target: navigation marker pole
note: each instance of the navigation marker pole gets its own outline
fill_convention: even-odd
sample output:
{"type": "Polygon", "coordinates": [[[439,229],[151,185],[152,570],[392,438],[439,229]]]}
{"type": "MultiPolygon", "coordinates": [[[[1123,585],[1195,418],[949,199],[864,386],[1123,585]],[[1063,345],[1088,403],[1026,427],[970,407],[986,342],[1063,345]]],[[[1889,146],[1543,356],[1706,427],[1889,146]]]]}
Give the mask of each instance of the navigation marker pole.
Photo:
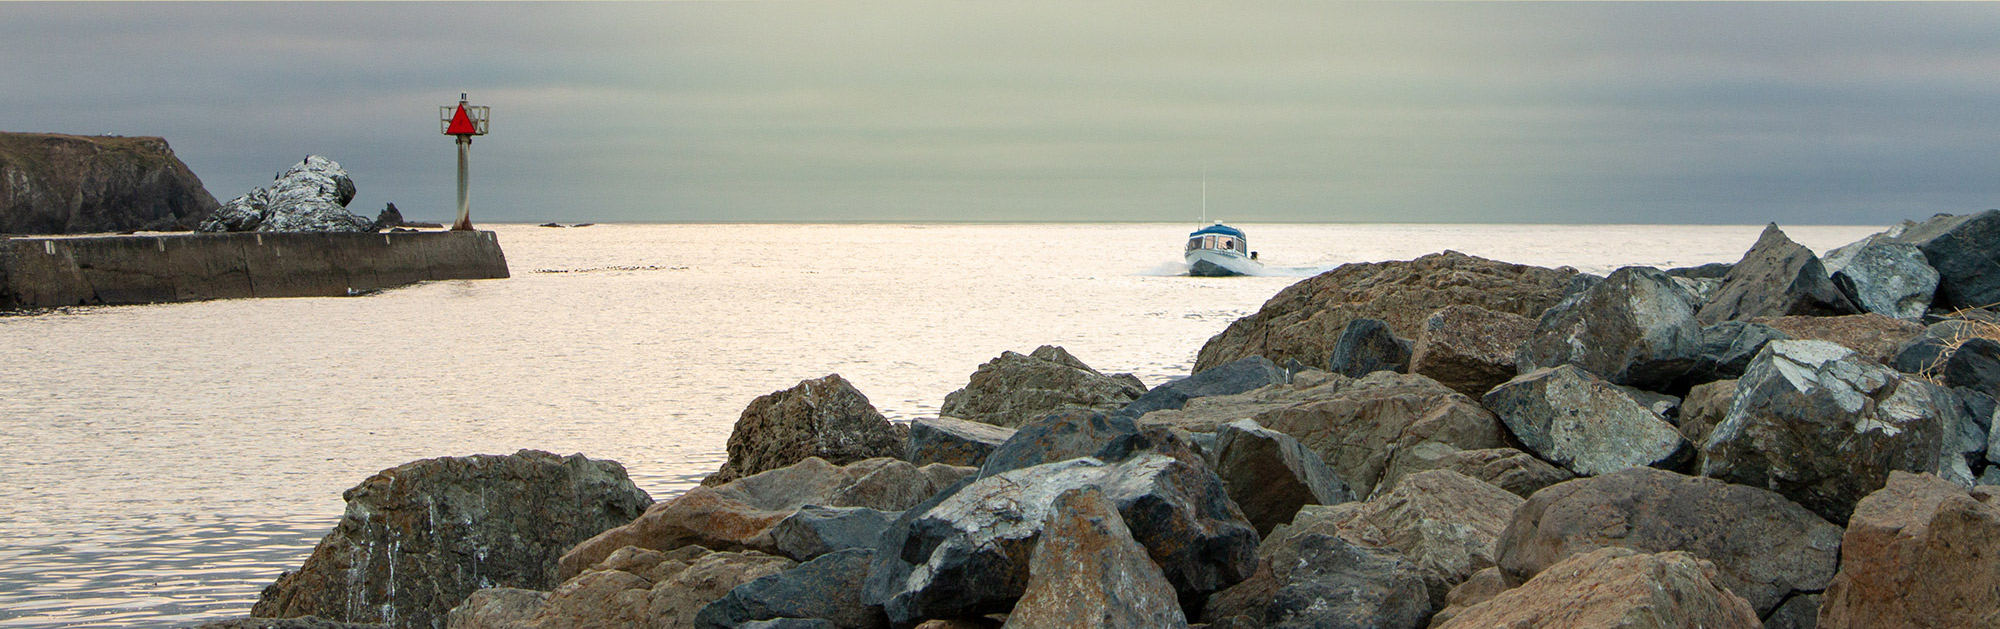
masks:
{"type": "Polygon", "coordinates": [[[458,214],[450,229],[468,231],[473,229],[469,216],[469,148],[473,136],[486,135],[488,128],[489,108],[485,106],[468,106],[466,93],[461,93],[460,102],[455,106],[440,106],[442,133],[454,136],[458,151],[457,172],[458,214]]]}

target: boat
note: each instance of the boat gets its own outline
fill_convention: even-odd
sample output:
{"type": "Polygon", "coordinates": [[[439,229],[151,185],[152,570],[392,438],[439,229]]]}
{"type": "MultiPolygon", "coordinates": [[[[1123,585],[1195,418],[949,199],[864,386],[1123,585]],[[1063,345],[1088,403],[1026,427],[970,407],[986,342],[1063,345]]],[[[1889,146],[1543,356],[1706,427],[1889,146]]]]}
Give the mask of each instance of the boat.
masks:
{"type": "Polygon", "coordinates": [[[1257,259],[1257,253],[1247,249],[1247,242],[1242,230],[1216,222],[1191,233],[1186,247],[1185,258],[1190,276],[1211,277],[1254,275],[1259,274],[1263,267],[1257,259]]]}
{"type": "MultiPolygon", "coordinates": [[[[1204,277],[1218,277],[1256,275],[1261,273],[1263,267],[1257,259],[1257,253],[1248,249],[1244,232],[1239,229],[1225,225],[1218,220],[1191,233],[1187,242],[1184,254],[1189,276],[1204,277]]],[[[1202,219],[1206,223],[1206,183],[1204,178],[1202,189],[1202,219]]]]}

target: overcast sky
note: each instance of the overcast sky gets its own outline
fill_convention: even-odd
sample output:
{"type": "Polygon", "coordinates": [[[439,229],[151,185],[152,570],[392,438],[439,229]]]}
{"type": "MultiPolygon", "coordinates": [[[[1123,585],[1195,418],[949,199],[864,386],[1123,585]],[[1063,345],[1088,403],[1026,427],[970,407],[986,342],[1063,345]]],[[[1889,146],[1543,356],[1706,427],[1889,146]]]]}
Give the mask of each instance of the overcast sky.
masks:
{"type": "Polygon", "coordinates": [[[391,201],[413,217],[447,218],[453,208],[454,148],[435,116],[462,91],[492,109],[492,133],[472,145],[474,218],[501,221],[1039,220],[1194,221],[1206,169],[1211,217],[1247,222],[1516,222],[1869,224],[2000,207],[2000,4],[1628,3],[1010,2],[848,2],[196,4],[4,3],[0,15],[0,130],[164,136],[220,201],[239,195],[312,152],[341,162],[360,188],[352,209],[369,216],[391,201]]]}

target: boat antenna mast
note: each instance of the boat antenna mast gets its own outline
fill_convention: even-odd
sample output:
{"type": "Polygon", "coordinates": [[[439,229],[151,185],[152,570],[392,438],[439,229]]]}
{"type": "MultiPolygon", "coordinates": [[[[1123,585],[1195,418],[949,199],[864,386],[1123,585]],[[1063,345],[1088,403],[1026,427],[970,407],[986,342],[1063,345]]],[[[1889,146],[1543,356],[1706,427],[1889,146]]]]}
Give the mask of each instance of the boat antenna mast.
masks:
{"type": "Polygon", "coordinates": [[[1208,220],[1206,217],[1206,171],[1204,167],[1202,174],[1201,189],[1201,216],[1199,224],[1204,225],[1208,225],[1208,220]]]}

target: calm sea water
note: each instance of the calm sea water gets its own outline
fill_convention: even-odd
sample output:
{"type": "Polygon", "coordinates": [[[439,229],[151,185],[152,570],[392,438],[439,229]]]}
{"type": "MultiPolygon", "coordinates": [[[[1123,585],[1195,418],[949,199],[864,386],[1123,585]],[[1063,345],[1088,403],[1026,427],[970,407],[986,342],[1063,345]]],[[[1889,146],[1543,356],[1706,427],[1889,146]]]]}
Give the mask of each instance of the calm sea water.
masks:
{"type": "MultiPolygon", "coordinates": [[[[1103,372],[1132,371],[1150,386],[1185,375],[1200,344],[1292,282],[1345,262],[1405,259],[1450,248],[1500,260],[1599,272],[1634,263],[1665,267],[1736,260],[1758,235],[1753,226],[1242,225],[1272,271],[1266,278],[1177,277],[1179,248],[1191,225],[1003,225],[604,225],[567,229],[497,225],[514,277],[506,280],[436,282],[355,298],[270,299],[78,309],[0,319],[0,603],[0,628],[77,626],[170,627],[246,613],[261,587],[301,561],[342,512],[340,493],[376,471],[420,458],[537,449],[621,460],[641,487],[660,499],[681,492],[718,466],[733,420],[753,398],[831,373],[841,373],[894,420],[928,415],[983,362],[1003,352],[1056,343],[1103,372]]],[[[1878,230],[1873,227],[1793,227],[1788,234],[1820,252],[1878,230]]]]}

